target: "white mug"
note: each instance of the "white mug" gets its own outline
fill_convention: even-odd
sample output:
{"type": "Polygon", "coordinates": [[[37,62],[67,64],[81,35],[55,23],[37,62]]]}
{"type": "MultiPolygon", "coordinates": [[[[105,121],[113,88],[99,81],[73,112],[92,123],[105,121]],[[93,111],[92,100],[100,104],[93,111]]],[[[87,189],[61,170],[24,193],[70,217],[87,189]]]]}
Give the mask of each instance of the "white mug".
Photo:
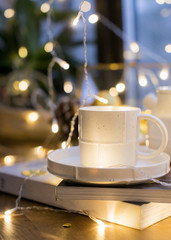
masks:
{"type": "Polygon", "coordinates": [[[152,115],[146,114],[141,114],[141,109],[134,107],[98,106],[90,106],[86,107],[79,108],[79,136],[80,156],[80,160],[83,166],[90,167],[104,167],[131,166],[135,166],[137,158],[151,159],[163,152],[167,144],[168,138],[168,134],[165,126],[162,121],[158,118],[152,115]],[[140,125],[139,120],[141,119],[145,119],[153,121],[157,125],[161,131],[162,135],[161,143],[158,149],[149,153],[138,152],[139,134],[139,127],[140,125]]]}

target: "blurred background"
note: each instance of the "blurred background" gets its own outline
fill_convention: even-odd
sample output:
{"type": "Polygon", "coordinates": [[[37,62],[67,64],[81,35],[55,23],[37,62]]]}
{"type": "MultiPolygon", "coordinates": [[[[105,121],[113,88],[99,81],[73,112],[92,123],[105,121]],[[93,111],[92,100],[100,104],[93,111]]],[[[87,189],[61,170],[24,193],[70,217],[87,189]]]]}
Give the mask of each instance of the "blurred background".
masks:
{"type": "MultiPolygon", "coordinates": [[[[16,155],[26,159],[45,157],[49,150],[65,147],[69,132],[71,119],[83,100],[88,95],[88,90],[84,80],[84,74],[85,50],[83,42],[85,25],[82,20],[75,22],[81,1],[77,0],[51,0],[47,1],[39,0],[0,0],[0,149],[1,163],[9,165],[17,161],[16,155]]],[[[88,0],[83,10],[86,20],[87,36],[88,80],[93,93],[108,100],[108,105],[129,105],[143,108],[143,99],[149,93],[156,93],[156,88],[160,86],[171,86],[171,33],[170,29],[171,15],[171,0],[117,0],[113,1],[97,0],[88,0]]],[[[70,145],[78,145],[77,120],[70,145]]],[[[91,98],[85,104],[104,104],[91,98]]]]}

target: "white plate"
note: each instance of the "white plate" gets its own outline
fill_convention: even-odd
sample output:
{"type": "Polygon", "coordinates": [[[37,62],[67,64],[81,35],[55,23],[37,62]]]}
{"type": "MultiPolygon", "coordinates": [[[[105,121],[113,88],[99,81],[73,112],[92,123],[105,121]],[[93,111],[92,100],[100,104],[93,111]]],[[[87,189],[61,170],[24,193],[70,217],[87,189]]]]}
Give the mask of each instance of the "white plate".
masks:
{"type": "MultiPolygon", "coordinates": [[[[148,181],[152,178],[158,178],[168,173],[170,169],[170,158],[168,154],[162,153],[158,156],[152,159],[146,160],[138,159],[137,163],[135,167],[120,167],[112,168],[114,167],[106,168],[96,168],[84,167],[80,162],[80,158],[79,147],[72,147],[68,149],[61,149],[51,152],[48,156],[48,171],[53,174],[64,179],[80,182],[86,183],[101,184],[130,184],[139,183],[143,182],[148,181]]],[[[152,149],[144,148],[143,146],[143,151],[146,150],[146,152],[152,151],[152,149]]]]}

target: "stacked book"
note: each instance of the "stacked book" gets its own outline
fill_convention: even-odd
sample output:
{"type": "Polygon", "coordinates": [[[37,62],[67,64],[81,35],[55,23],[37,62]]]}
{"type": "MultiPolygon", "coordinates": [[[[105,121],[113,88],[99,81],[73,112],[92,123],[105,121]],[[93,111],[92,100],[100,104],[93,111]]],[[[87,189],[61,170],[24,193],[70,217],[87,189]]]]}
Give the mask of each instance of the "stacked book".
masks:
{"type": "MultiPolygon", "coordinates": [[[[167,188],[158,184],[151,183],[147,183],[135,185],[126,185],[122,186],[110,185],[94,185],[80,184],[64,180],[49,173],[45,169],[42,173],[32,177],[25,181],[22,194],[22,197],[60,208],[76,211],[86,211],[92,216],[97,218],[137,229],[143,229],[167,217],[171,216],[171,188],[167,188]]],[[[44,159],[27,162],[19,163],[9,167],[4,166],[0,168],[0,191],[18,195],[20,187],[23,183],[27,173],[43,168],[48,162],[44,159]]],[[[171,172],[161,179],[167,182],[171,182],[171,172]]]]}

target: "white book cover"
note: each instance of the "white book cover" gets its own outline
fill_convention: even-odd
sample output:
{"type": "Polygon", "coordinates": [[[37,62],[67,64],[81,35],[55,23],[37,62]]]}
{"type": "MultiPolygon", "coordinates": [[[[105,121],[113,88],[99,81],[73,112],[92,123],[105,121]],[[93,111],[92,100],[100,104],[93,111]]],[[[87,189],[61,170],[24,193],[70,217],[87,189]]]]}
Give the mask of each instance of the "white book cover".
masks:
{"type": "MultiPolygon", "coordinates": [[[[67,188],[75,189],[79,188],[80,190],[86,186],[77,187],[79,186],[72,184],[66,188],[66,181],[63,191],[64,193],[69,195],[65,198],[64,197],[60,198],[58,194],[58,186],[61,192],[62,188],[63,180],[47,172],[45,174],[40,176],[34,176],[25,181],[23,188],[22,197],[36,201],[53,206],[69,210],[78,211],[82,210],[88,212],[92,216],[97,218],[137,229],[143,229],[171,215],[171,203],[148,203],[124,202],[120,200],[106,200],[98,198],[88,200],[83,197],[78,199],[74,199],[71,196],[72,191],[67,188]]],[[[45,167],[46,171],[46,159],[26,162],[16,164],[10,167],[0,167],[0,191],[1,191],[13,194],[17,196],[21,185],[26,177],[23,174],[24,171],[36,170],[45,167]]],[[[94,186],[87,186],[90,190],[89,194],[91,195],[94,190],[94,186]]],[[[76,195],[81,196],[82,192],[79,194],[78,189],[76,195]]],[[[105,189],[103,185],[102,191],[105,189]]],[[[124,193],[125,189],[122,190],[124,193]]]]}

